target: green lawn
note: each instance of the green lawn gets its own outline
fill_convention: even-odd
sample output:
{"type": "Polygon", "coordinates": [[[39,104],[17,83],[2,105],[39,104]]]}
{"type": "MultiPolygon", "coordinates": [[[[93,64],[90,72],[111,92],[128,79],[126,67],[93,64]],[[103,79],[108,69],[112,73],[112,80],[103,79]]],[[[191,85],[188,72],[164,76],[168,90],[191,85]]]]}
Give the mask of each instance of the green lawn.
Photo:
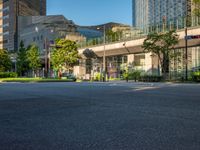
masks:
{"type": "Polygon", "coordinates": [[[0,78],[0,82],[73,82],[73,80],[71,79],[50,79],[36,78],[0,78]]]}

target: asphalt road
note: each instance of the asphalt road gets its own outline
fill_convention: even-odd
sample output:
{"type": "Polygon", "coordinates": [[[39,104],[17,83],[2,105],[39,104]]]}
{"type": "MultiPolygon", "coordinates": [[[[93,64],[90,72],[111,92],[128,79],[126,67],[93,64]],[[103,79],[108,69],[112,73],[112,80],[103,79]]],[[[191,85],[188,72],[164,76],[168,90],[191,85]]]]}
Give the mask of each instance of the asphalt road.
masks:
{"type": "Polygon", "coordinates": [[[196,84],[170,84],[116,83],[40,83],[0,83],[0,150],[200,150],[200,85],[196,84]]]}

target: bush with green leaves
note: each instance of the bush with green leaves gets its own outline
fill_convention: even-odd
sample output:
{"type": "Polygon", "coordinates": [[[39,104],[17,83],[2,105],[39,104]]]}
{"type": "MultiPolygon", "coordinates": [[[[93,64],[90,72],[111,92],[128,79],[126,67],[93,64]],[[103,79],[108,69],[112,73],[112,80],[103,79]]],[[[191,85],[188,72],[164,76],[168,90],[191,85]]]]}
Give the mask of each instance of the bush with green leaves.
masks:
{"type": "Polygon", "coordinates": [[[192,72],[191,77],[192,75],[192,80],[196,82],[200,82],[200,71],[195,71],[197,72],[192,72]]]}
{"type": "Polygon", "coordinates": [[[129,72],[129,78],[128,76],[129,80],[135,80],[135,82],[140,79],[141,73],[141,71],[136,70],[134,71],[129,72]]]}
{"type": "Polygon", "coordinates": [[[124,71],[122,75],[123,75],[123,79],[128,80],[135,80],[135,82],[139,80],[141,75],[141,71],[137,70],[132,70],[134,71],[124,71]]]}
{"type": "Polygon", "coordinates": [[[100,81],[101,79],[101,73],[95,73],[94,76],[94,81],[100,81]]]}
{"type": "Polygon", "coordinates": [[[129,73],[126,71],[124,71],[122,75],[124,80],[125,78],[126,80],[129,79],[129,73]]]}
{"type": "Polygon", "coordinates": [[[8,51],[3,49],[0,49],[0,72],[4,72],[9,71],[11,70],[12,64],[8,51]]]}
{"type": "Polygon", "coordinates": [[[146,82],[161,82],[163,80],[163,76],[153,75],[144,75],[140,77],[139,81],[146,82]]]}
{"type": "Polygon", "coordinates": [[[0,72],[0,78],[16,78],[17,77],[17,73],[13,72],[0,72]]]}

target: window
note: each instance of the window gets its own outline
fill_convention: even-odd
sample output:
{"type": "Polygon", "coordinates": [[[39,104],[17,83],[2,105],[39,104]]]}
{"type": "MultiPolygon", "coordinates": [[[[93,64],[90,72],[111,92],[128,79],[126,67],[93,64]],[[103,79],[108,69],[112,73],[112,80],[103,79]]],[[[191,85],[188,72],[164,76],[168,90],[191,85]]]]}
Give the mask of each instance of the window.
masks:
{"type": "Polygon", "coordinates": [[[0,25],[0,28],[4,28],[9,26],[9,23],[5,23],[7,24],[0,25]]]}
{"type": "Polygon", "coordinates": [[[9,17],[9,15],[5,15],[7,16],[3,16],[3,19],[8,19],[9,17]]]}

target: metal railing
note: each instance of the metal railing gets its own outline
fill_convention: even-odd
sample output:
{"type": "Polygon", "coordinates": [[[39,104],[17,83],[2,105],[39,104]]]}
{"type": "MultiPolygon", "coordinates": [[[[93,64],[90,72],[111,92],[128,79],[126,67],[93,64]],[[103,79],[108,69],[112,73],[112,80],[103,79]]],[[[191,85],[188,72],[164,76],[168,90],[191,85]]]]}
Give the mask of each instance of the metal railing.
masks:
{"type": "Polygon", "coordinates": [[[137,28],[134,28],[130,29],[130,31],[123,34],[116,35],[115,37],[109,36],[106,35],[106,39],[104,44],[103,35],[102,37],[90,39],[86,41],[78,43],[79,50],[80,49],[88,47],[97,46],[107,44],[109,44],[121,42],[133,40],[145,37],[148,33],[155,32],[165,32],[171,30],[176,30],[178,31],[183,29],[187,27],[189,28],[192,27],[199,27],[200,25],[200,17],[196,16],[191,16],[193,17],[182,17],[167,21],[163,23],[160,23],[152,25],[145,26],[141,29],[137,28]]]}

